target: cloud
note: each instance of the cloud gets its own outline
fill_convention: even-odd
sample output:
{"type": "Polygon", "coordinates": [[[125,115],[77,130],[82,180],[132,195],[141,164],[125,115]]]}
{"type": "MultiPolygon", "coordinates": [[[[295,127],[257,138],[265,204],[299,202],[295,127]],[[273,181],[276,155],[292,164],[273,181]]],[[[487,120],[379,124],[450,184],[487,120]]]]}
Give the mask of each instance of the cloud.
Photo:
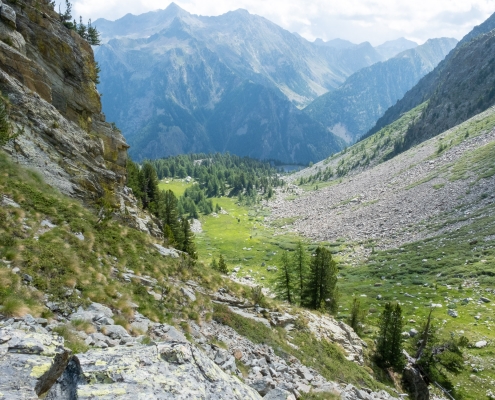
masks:
{"type": "MultiPolygon", "coordinates": [[[[176,0],[177,4],[192,14],[214,16],[243,7],[250,12],[264,17],[292,32],[297,32],[308,39],[322,38],[328,40],[338,37],[356,42],[370,41],[374,45],[403,36],[422,43],[429,38],[445,36],[460,39],[476,25],[480,24],[495,11],[493,0],[415,0],[351,0],[341,1],[319,0],[293,0],[289,2],[285,0],[176,0]]],[[[73,0],[73,13],[75,17],[82,15],[84,19],[96,19],[102,17],[112,20],[119,18],[128,13],[136,14],[166,8],[170,1],[156,0],[73,0]]]]}

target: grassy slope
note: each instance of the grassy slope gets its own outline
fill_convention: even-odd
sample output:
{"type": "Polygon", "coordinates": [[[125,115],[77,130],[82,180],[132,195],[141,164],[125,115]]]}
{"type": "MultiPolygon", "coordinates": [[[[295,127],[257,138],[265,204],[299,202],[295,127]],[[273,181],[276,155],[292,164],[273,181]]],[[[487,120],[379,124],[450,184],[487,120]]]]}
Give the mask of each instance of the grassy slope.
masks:
{"type": "MultiPolygon", "coordinates": [[[[126,227],[119,221],[111,220],[100,223],[92,211],[85,209],[80,203],[62,195],[44,183],[38,175],[13,163],[0,151],[0,193],[16,201],[21,208],[7,206],[0,209],[0,314],[18,316],[29,314],[50,318],[53,314],[43,306],[43,292],[49,294],[51,299],[67,305],[69,310],[93,301],[111,306],[116,313],[115,322],[128,328],[135,309],[131,303],[136,303],[139,311],[153,320],[188,325],[183,320],[200,320],[211,317],[212,305],[208,297],[196,292],[197,302],[187,304],[181,301],[182,295],[177,281],[197,280],[203,287],[211,289],[225,287],[238,295],[249,295],[249,291],[219,275],[199,262],[196,267],[184,266],[177,260],[162,257],[152,245],[158,241],[142,233],[126,227]],[[163,303],[155,300],[138,281],[126,282],[121,273],[131,268],[136,275],[149,276],[160,281],[153,291],[160,293],[162,285],[167,290],[163,303]],[[22,283],[21,277],[25,272],[35,279],[30,287],[22,283]],[[57,226],[46,232],[40,229],[44,219],[57,226]],[[74,234],[83,233],[84,241],[79,240],[74,234]],[[21,268],[21,275],[12,272],[15,267],[21,268]],[[67,289],[77,289],[69,295],[67,289]],[[42,290],[33,290],[34,286],[42,290]]],[[[287,355],[293,355],[319,370],[329,378],[379,388],[384,387],[370,378],[366,370],[346,360],[337,346],[317,343],[306,331],[296,334],[293,340],[303,351],[295,350],[286,344],[287,339],[285,330],[271,330],[238,316],[232,315],[233,320],[241,327],[240,331],[256,342],[265,341],[287,355]],[[317,349],[326,351],[324,357],[316,358],[317,349]]],[[[258,223],[246,208],[237,206],[231,198],[214,199],[232,215],[202,217],[205,228],[219,237],[214,241],[215,252],[220,250],[232,264],[238,255],[235,245],[239,239],[261,246],[264,241],[271,251],[278,249],[281,242],[292,245],[291,240],[275,241],[271,235],[273,231],[264,230],[252,240],[248,238],[258,223]]],[[[75,333],[78,329],[84,331],[91,327],[81,321],[77,321],[57,328],[57,332],[66,338],[66,344],[76,353],[88,349],[75,333]]],[[[245,264],[254,268],[267,258],[265,252],[240,252],[242,257],[257,254],[245,264]]],[[[206,233],[197,237],[203,255],[207,240],[206,233]]],[[[173,188],[178,193],[186,187],[180,182],[173,182],[173,188]]],[[[212,313],[219,319],[219,308],[212,313]]],[[[132,332],[137,335],[143,332],[132,332]]]]}
{"type": "MultiPolygon", "coordinates": [[[[0,302],[3,306],[2,313],[9,315],[22,315],[28,313],[50,317],[50,313],[42,305],[42,291],[57,299],[63,299],[73,307],[92,301],[103,303],[113,307],[121,316],[120,323],[125,326],[134,313],[131,302],[139,305],[138,310],[153,320],[159,321],[196,316],[203,303],[210,300],[200,298],[197,304],[184,308],[179,303],[178,287],[172,283],[171,279],[187,280],[193,277],[207,287],[214,288],[226,284],[218,274],[199,267],[184,267],[179,261],[161,256],[152,245],[160,241],[126,226],[118,221],[111,220],[98,223],[98,219],[94,213],[86,209],[78,202],[62,195],[44,183],[37,174],[13,164],[4,153],[0,151],[0,192],[20,204],[21,208],[5,207],[0,208],[0,302]],[[138,276],[149,276],[158,280],[160,286],[153,289],[160,294],[162,284],[168,292],[162,304],[158,302],[137,282],[126,282],[121,274],[130,268],[138,276]],[[40,291],[32,291],[22,284],[20,276],[11,272],[14,267],[20,268],[20,274],[30,274],[33,278],[33,285],[40,291]],[[41,226],[44,219],[57,226],[49,231],[41,226]],[[84,235],[84,241],[79,240],[75,235],[78,231],[84,235]],[[66,296],[68,289],[73,294],[66,296]]],[[[231,284],[234,291],[238,290],[231,284]]]]}

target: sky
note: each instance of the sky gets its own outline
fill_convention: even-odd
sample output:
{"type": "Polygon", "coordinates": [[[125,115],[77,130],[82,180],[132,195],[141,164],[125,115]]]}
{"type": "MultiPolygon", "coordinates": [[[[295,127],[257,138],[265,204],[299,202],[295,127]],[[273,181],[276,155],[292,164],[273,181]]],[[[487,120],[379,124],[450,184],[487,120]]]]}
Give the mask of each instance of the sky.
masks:
{"type": "MultiPolygon", "coordinates": [[[[495,0],[335,0],[209,0],[175,0],[176,4],[192,14],[213,16],[241,8],[266,18],[291,32],[296,32],[310,41],[320,38],[326,40],[341,38],[357,43],[368,41],[373,45],[378,45],[386,41],[403,37],[423,44],[428,38],[441,37],[453,37],[459,40],[474,27],[488,18],[495,10],[495,0]]],[[[80,14],[84,20],[103,18],[115,20],[128,13],[139,14],[165,8],[171,3],[167,0],[72,0],[72,13],[77,19],[80,14]]]]}

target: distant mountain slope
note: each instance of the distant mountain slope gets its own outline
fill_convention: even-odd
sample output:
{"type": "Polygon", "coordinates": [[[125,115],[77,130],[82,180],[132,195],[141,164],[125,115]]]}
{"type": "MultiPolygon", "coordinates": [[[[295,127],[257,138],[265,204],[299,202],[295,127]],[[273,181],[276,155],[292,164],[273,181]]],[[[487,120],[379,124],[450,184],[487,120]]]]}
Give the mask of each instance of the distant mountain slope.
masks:
{"type": "Polygon", "coordinates": [[[454,38],[429,39],[425,44],[403,52],[387,61],[378,63],[363,69],[350,76],[341,87],[334,91],[319,97],[304,110],[309,116],[320,122],[332,132],[348,142],[353,142],[368,131],[385,111],[398,100],[426,74],[430,71],[447,55],[457,42],[454,38]]]}
{"type": "Polygon", "coordinates": [[[358,45],[346,40],[338,38],[337,38],[327,41],[326,42],[319,38],[313,42],[313,43],[320,46],[325,46],[340,49],[350,48],[356,46],[358,45]]]}
{"type": "Polygon", "coordinates": [[[384,58],[385,61],[395,56],[404,51],[415,48],[419,45],[416,42],[408,40],[402,37],[395,40],[387,41],[380,45],[375,47],[379,54],[381,54],[384,58]]]}
{"type": "Polygon", "coordinates": [[[115,121],[131,145],[130,154],[138,160],[191,152],[230,151],[255,157],[277,158],[286,162],[301,162],[316,161],[342,149],[343,142],[294,107],[308,103],[319,95],[336,88],[353,72],[378,61],[382,58],[368,42],[341,49],[316,45],[279,27],[265,19],[240,10],[216,17],[193,16],[172,3],[167,9],[138,16],[128,15],[115,22],[100,20],[94,22],[107,42],[99,47],[95,55],[101,68],[99,91],[103,93],[103,109],[110,120],[115,121]],[[227,108],[229,118],[220,118],[227,108]],[[261,101],[245,101],[253,96],[261,101]],[[237,137],[238,130],[244,134],[237,137]]]}
{"type": "Polygon", "coordinates": [[[495,204],[493,190],[495,183],[495,108],[490,109],[434,137],[383,163],[372,165],[365,169],[353,167],[352,163],[371,155],[381,140],[397,133],[385,131],[395,130],[398,134],[402,126],[390,126],[385,128],[381,139],[376,135],[349,148],[344,152],[288,177],[293,182],[298,184],[302,177],[308,185],[308,191],[283,199],[287,195],[283,193],[271,204],[271,219],[283,218],[295,220],[293,226],[296,231],[316,241],[330,241],[343,237],[349,242],[366,243],[371,240],[379,248],[399,248],[405,244],[446,233],[458,231],[461,226],[472,226],[472,231],[466,230],[466,241],[480,233],[480,241],[494,240],[493,233],[495,204]],[[351,175],[338,175],[338,169],[346,163],[352,169],[351,175]],[[324,180],[310,178],[326,174],[325,167],[333,172],[324,180]],[[492,225],[485,225],[483,218],[492,225]],[[314,191],[316,184],[320,188],[314,191]]]}
{"type": "Polygon", "coordinates": [[[428,107],[424,114],[424,118],[414,124],[407,133],[403,145],[397,151],[402,151],[459,123],[484,110],[495,103],[495,93],[493,89],[495,81],[494,51],[495,41],[493,29],[495,28],[495,14],[494,14],[482,24],[474,28],[439,65],[406,94],[397,104],[393,106],[379,119],[374,127],[368,132],[366,136],[373,134],[397,119],[403,114],[429,99],[428,107]]]}
{"type": "Polygon", "coordinates": [[[328,131],[320,124],[314,121],[288,101],[279,97],[275,92],[260,85],[246,82],[224,97],[217,106],[213,115],[208,122],[207,131],[216,133],[212,142],[214,148],[218,151],[228,151],[235,154],[244,155],[262,159],[274,159],[290,162],[298,161],[304,163],[321,159],[343,147],[344,143],[328,131]]]}
{"type": "MultiPolygon", "coordinates": [[[[170,31],[179,24],[183,31],[200,42],[202,46],[217,54],[222,62],[244,79],[250,79],[257,83],[276,87],[297,105],[305,105],[320,95],[339,86],[351,73],[381,60],[382,56],[368,43],[340,49],[312,44],[300,36],[292,34],[264,18],[250,14],[245,10],[238,10],[215,17],[204,17],[190,14],[173,3],[166,9],[135,16],[129,14],[115,22],[99,19],[93,23],[100,31],[104,41],[128,38],[153,40],[154,36],[165,30],[170,31]]],[[[153,44],[157,52],[165,52],[174,47],[180,48],[181,44],[163,40],[159,42],[155,40],[153,44]]]]}

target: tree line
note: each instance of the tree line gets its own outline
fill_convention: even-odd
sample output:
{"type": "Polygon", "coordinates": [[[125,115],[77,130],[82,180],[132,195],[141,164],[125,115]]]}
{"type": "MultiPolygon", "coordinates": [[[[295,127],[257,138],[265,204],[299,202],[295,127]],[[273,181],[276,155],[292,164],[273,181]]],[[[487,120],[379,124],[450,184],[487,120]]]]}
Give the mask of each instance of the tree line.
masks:
{"type": "Polygon", "coordinates": [[[246,157],[241,157],[227,153],[223,154],[219,153],[211,154],[200,153],[196,154],[180,155],[151,161],[157,172],[159,179],[172,178],[178,178],[182,179],[188,176],[192,177],[204,191],[207,198],[223,196],[235,196],[242,194],[249,197],[255,196],[259,193],[270,198],[273,193],[273,187],[281,186],[283,182],[277,175],[276,170],[269,163],[246,157]]]}
{"type": "Polygon", "coordinates": [[[143,209],[151,212],[161,223],[163,233],[168,242],[176,248],[189,254],[193,260],[197,258],[196,250],[194,242],[194,238],[187,215],[180,212],[178,199],[171,190],[163,191],[158,188],[158,179],[156,171],[152,164],[148,162],[144,163],[142,167],[128,159],[127,168],[128,177],[127,184],[133,191],[143,209]]]}
{"type": "MultiPolygon", "coordinates": [[[[66,11],[62,12],[59,5],[59,16],[60,20],[65,27],[72,30],[76,32],[91,45],[96,46],[101,44],[100,35],[96,27],[92,26],[92,22],[90,18],[88,23],[84,24],[81,16],[80,15],[78,24],[72,15],[72,5],[69,0],[65,0],[65,10],[66,11]]],[[[56,3],[52,2],[52,7],[56,3]]]]}
{"type": "Polygon", "coordinates": [[[325,310],[335,314],[338,309],[338,302],[339,298],[337,284],[337,276],[338,270],[337,265],[330,251],[322,246],[317,247],[313,254],[309,254],[301,241],[293,252],[285,251],[282,253],[281,260],[276,282],[276,291],[279,298],[293,304],[297,304],[308,308],[325,310]]]}

